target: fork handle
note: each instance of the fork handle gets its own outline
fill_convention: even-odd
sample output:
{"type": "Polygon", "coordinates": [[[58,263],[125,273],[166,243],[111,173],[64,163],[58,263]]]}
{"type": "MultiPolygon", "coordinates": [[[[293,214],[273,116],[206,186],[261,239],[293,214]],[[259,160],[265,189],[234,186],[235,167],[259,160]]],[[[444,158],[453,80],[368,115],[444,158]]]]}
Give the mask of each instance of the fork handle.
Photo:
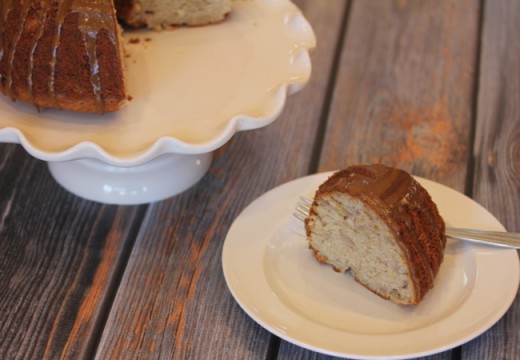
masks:
{"type": "Polygon", "coordinates": [[[447,237],[451,238],[479,243],[492,244],[503,247],[509,248],[520,249],[520,233],[489,231],[481,231],[472,229],[456,228],[447,227],[446,230],[447,237]]]}

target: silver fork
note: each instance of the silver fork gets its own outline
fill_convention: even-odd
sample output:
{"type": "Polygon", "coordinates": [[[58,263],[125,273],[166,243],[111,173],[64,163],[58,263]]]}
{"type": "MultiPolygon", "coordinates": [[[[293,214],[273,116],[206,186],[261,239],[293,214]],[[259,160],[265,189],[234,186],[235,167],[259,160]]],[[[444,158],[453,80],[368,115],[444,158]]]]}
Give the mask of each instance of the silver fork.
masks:
{"type": "MultiPolygon", "coordinates": [[[[460,228],[446,227],[446,233],[447,237],[454,239],[487,244],[494,246],[517,249],[520,249],[520,233],[491,231],[479,230],[460,228]]],[[[312,201],[306,197],[300,196],[293,213],[294,217],[303,222],[308,215],[312,201]]]]}

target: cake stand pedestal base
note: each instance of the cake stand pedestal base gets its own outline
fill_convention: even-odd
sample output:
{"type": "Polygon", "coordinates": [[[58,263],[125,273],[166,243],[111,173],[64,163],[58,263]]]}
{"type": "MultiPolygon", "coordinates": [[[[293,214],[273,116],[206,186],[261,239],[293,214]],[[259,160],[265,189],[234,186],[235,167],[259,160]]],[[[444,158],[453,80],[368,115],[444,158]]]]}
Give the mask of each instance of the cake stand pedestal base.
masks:
{"type": "Polygon", "coordinates": [[[108,204],[133,205],[148,203],[165,199],[183,192],[195,184],[205,175],[212,161],[212,153],[204,153],[200,154],[169,154],[160,156],[142,165],[127,167],[110,165],[95,159],[85,159],[48,163],[51,174],[59,184],[72,193],[86,199],[108,204]]]}

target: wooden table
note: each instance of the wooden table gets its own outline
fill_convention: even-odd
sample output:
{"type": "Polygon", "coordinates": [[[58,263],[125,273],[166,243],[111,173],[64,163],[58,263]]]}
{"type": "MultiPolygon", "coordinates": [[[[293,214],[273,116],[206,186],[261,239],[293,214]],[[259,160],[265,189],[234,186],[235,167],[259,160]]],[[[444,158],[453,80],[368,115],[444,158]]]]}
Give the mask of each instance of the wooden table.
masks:
{"type": "MultiPolygon", "coordinates": [[[[345,167],[351,164],[380,162],[397,166],[467,194],[492,212],[510,232],[520,230],[520,2],[512,0],[390,1],[297,0],[299,6],[313,27],[319,44],[312,54],[313,76],[304,90],[290,97],[282,116],[269,127],[236,135],[217,152],[208,174],[194,187],[179,196],[153,204],[137,206],[104,205],[84,200],[67,192],[52,179],[45,163],[30,157],[20,145],[0,143],[0,359],[132,359],[329,359],[273,336],[244,314],[227,289],[221,268],[221,252],[226,233],[237,216],[253,200],[271,188],[304,175],[345,167]]],[[[428,359],[518,359],[520,355],[520,299],[518,295],[508,313],[491,329],[463,346],[433,356],[428,359]]]]}

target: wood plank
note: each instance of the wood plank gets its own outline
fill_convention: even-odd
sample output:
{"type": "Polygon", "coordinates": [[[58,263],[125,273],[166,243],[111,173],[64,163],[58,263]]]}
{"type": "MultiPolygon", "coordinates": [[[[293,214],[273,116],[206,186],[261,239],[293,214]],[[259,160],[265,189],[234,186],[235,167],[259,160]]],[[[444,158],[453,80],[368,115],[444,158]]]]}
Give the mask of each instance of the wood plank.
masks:
{"type": "MultiPolygon", "coordinates": [[[[486,1],[484,10],[482,36],[476,136],[474,151],[475,171],[473,198],[495,215],[509,231],[520,232],[520,111],[519,105],[520,96],[520,47],[517,39],[520,32],[520,4],[516,1],[498,0],[500,1],[486,1]]],[[[462,353],[466,359],[517,359],[520,355],[520,298],[518,294],[512,306],[503,318],[490,330],[477,339],[462,347],[462,353]]]]}
{"type": "Polygon", "coordinates": [[[516,1],[499,0],[501,1],[487,1],[484,13],[481,59],[476,136],[474,153],[475,169],[474,197],[480,200],[492,213],[496,214],[509,231],[520,231],[520,111],[519,107],[520,91],[520,47],[515,39],[520,30],[520,4],[516,1]]]}
{"type": "MultiPolygon", "coordinates": [[[[353,1],[351,7],[326,131],[318,171],[326,171],[345,167],[351,164],[380,162],[403,168],[415,174],[441,182],[464,192],[470,149],[467,142],[471,137],[472,105],[478,35],[479,1],[369,1],[353,1]]],[[[293,345],[282,342],[278,359],[335,359],[310,351],[305,351],[293,345]]],[[[450,359],[455,355],[450,351],[427,357],[427,359],[450,359]]]]}
{"type": "MultiPolygon", "coordinates": [[[[307,173],[322,109],[334,53],[328,50],[329,43],[323,42],[312,55],[313,73],[311,81],[303,91],[290,97],[282,116],[266,128],[238,134],[227,144],[216,152],[214,161],[209,172],[201,182],[184,194],[151,206],[132,253],[97,353],[96,358],[132,358],[145,353],[148,358],[190,359],[264,359],[268,353],[271,335],[252,320],[240,309],[227,289],[221,269],[221,252],[224,239],[231,224],[245,206],[268,189],[307,173]]],[[[310,0],[302,0],[296,2],[305,13],[320,38],[329,37],[334,44],[334,29],[339,23],[344,3],[340,1],[330,1],[330,6],[324,7],[320,3],[310,0]]]]}
{"type": "Polygon", "coordinates": [[[466,178],[466,168],[470,152],[468,141],[471,137],[472,104],[478,34],[479,1],[385,1],[355,1],[352,7],[326,134],[319,171],[345,167],[350,164],[381,162],[408,170],[417,175],[424,176],[448,185],[463,192],[466,178]]]}
{"type": "Polygon", "coordinates": [[[137,208],[120,208],[113,206],[104,206],[80,199],[62,189],[51,177],[45,163],[31,157],[18,145],[0,143],[0,269],[0,359],[29,359],[82,358],[88,354],[111,296],[109,289],[117,279],[121,255],[133,230],[131,224],[136,218],[137,208]]]}

